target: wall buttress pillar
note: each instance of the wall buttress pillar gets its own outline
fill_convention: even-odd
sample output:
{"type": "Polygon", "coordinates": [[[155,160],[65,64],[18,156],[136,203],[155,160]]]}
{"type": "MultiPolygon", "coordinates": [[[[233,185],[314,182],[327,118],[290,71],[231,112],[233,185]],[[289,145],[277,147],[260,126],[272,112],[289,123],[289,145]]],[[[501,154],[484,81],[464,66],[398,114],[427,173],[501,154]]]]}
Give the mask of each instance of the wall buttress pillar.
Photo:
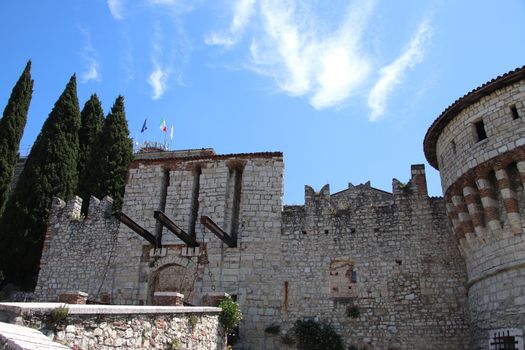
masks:
{"type": "Polygon", "coordinates": [[[517,198],[516,193],[511,187],[509,177],[504,167],[500,164],[498,164],[495,173],[497,181],[497,186],[500,193],[502,199],[503,205],[506,211],[508,220],[511,227],[512,232],[516,235],[520,235],[523,231],[519,211],[519,207],[517,198]]]}

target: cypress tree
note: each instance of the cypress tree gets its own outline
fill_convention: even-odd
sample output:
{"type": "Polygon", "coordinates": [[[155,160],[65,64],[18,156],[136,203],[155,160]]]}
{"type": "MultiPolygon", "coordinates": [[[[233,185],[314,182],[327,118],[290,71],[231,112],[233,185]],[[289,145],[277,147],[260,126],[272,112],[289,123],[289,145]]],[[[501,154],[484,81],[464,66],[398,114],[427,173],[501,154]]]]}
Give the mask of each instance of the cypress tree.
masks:
{"type": "Polygon", "coordinates": [[[113,199],[113,211],[117,212],[121,210],[127,175],[128,167],[133,157],[133,145],[129,135],[129,131],[125,115],[124,100],[124,96],[118,96],[110,112],[105,120],[100,140],[97,144],[93,161],[91,162],[91,166],[95,171],[95,175],[99,180],[99,187],[94,189],[93,193],[99,196],[110,195],[113,199]]]}
{"type": "Polygon", "coordinates": [[[76,191],[78,175],[77,171],[79,147],[78,142],[78,133],[80,126],[80,114],[76,88],[76,78],[74,74],[69,81],[65,89],[55,104],[33,146],[29,155],[15,191],[8,201],[0,226],[0,246],[2,250],[3,266],[7,281],[19,285],[25,289],[34,287],[39,262],[49,214],[49,209],[54,195],[63,198],[69,197],[76,191]]]}
{"type": "Polygon", "coordinates": [[[98,197],[102,194],[96,192],[98,179],[94,175],[93,167],[88,166],[92,160],[94,147],[101,138],[101,134],[104,123],[104,113],[100,102],[96,94],[93,94],[85,104],[81,114],[81,126],[79,132],[79,148],[80,150],[78,162],[78,173],[79,175],[77,193],[83,200],[83,213],[87,208],[89,196],[93,195],[98,197]]]}
{"type": "Polygon", "coordinates": [[[13,173],[17,160],[20,141],[22,137],[27,118],[28,111],[32,95],[33,81],[30,74],[31,65],[31,61],[28,61],[22,74],[13,89],[7,104],[4,110],[2,119],[0,119],[0,217],[2,214],[10,191],[10,187],[13,173]]]}

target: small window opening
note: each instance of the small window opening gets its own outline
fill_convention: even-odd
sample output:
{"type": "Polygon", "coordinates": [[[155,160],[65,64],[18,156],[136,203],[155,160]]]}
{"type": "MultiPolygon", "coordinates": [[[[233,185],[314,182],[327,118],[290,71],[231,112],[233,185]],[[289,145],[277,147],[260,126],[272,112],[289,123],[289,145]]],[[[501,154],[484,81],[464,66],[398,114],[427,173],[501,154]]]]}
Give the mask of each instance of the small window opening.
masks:
{"type": "Polygon", "coordinates": [[[513,106],[510,106],[510,109],[512,114],[513,120],[519,119],[520,117],[520,116],[515,105],[511,105],[513,106]]]}
{"type": "Polygon", "coordinates": [[[395,261],[398,265],[402,265],[402,260],[398,259],[395,260],[395,261]]]}
{"type": "Polygon", "coordinates": [[[492,330],[489,332],[490,336],[489,347],[490,350],[523,350],[523,332],[519,329],[501,329],[499,330],[492,330]]]}
{"type": "Polygon", "coordinates": [[[306,235],[307,233],[307,231],[303,230],[301,231],[303,235],[306,235]]]}
{"type": "Polygon", "coordinates": [[[327,234],[329,233],[329,230],[325,229],[327,230],[324,230],[324,233],[327,234]]]}
{"type": "Polygon", "coordinates": [[[455,141],[451,141],[451,145],[452,151],[455,156],[456,153],[456,145],[455,141]]]}
{"type": "Polygon", "coordinates": [[[477,142],[481,141],[487,138],[487,136],[483,120],[480,120],[476,122],[475,121],[474,125],[477,137],[477,142]]]}
{"type": "Polygon", "coordinates": [[[351,274],[351,282],[353,283],[357,283],[357,273],[354,269],[351,274]]]}

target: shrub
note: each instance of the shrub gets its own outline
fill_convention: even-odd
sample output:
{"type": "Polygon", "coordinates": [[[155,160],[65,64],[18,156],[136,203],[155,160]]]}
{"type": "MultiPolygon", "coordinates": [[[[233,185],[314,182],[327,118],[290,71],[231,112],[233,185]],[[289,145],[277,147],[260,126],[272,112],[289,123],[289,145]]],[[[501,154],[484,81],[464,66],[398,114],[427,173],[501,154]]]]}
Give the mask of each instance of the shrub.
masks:
{"type": "Polygon", "coordinates": [[[222,310],[219,316],[219,320],[221,324],[224,328],[227,334],[228,333],[238,326],[242,318],[242,314],[239,305],[235,302],[234,302],[232,298],[228,296],[221,301],[218,305],[222,310]]]}
{"type": "Polygon", "coordinates": [[[281,341],[283,344],[291,347],[291,346],[295,345],[295,340],[291,335],[287,334],[281,337],[281,341]]]}
{"type": "Polygon", "coordinates": [[[359,310],[358,306],[354,305],[350,305],[352,306],[348,306],[347,311],[347,316],[354,319],[359,318],[360,314],[360,310],[359,310]]]}
{"type": "Polygon", "coordinates": [[[176,338],[172,338],[170,342],[168,343],[167,350],[178,350],[180,349],[182,344],[181,344],[180,340],[176,338]]]}
{"type": "Polygon", "coordinates": [[[198,322],[198,317],[195,315],[190,315],[188,318],[188,322],[190,326],[192,331],[193,331],[195,327],[198,322]]]}
{"type": "Polygon", "coordinates": [[[48,317],[48,323],[52,325],[56,326],[62,322],[68,315],[69,311],[67,307],[63,306],[61,306],[56,308],[51,311],[48,317]]]}
{"type": "Polygon", "coordinates": [[[277,335],[280,331],[280,326],[276,324],[271,324],[265,328],[265,333],[277,335]]]}
{"type": "Polygon", "coordinates": [[[293,329],[297,343],[297,348],[300,350],[343,350],[343,344],[342,339],[329,324],[321,323],[311,320],[304,321],[298,320],[295,324],[293,329]]]}

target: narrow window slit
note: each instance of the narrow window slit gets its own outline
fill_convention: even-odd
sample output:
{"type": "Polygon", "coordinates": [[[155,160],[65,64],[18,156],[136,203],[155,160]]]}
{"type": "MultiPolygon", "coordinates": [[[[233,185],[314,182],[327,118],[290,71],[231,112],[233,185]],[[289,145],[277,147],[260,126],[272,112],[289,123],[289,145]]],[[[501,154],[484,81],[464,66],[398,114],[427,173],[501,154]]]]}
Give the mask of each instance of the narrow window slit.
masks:
{"type": "Polygon", "coordinates": [[[480,120],[476,122],[475,121],[474,126],[476,133],[477,138],[477,142],[479,142],[487,138],[487,136],[483,120],[480,120]]]}

